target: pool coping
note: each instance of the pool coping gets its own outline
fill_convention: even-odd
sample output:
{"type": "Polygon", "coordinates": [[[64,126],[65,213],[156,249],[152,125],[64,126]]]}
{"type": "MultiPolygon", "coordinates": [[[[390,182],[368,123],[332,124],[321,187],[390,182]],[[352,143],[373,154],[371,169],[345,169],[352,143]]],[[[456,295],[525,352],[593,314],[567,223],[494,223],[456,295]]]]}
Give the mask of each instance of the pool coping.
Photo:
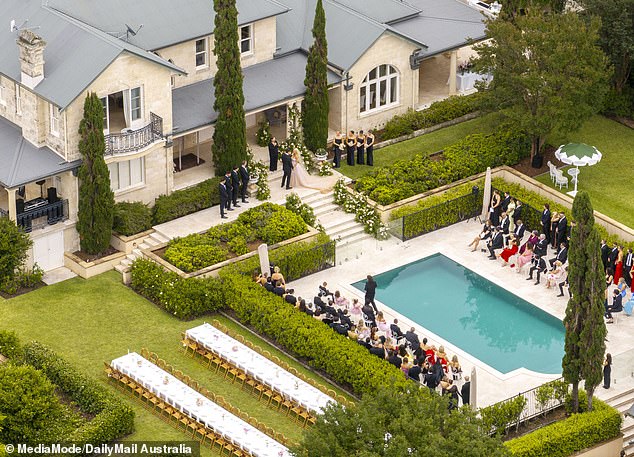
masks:
{"type": "MultiPolygon", "coordinates": [[[[543,379],[547,381],[561,377],[561,374],[552,374],[539,372],[522,367],[513,370],[507,373],[503,373],[447,340],[441,337],[427,328],[407,317],[379,300],[375,300],[376,304],[381,306],[387,321],[387,316],[390,316],[389,322],[396,318],[402,324],[406,323],[408,328],[413,327],[427,337],[429,341],[435,342],[468,361],[475,367],[480,367],[490,374],[503,381],[507,381],[515,377],[522,375],[532,376],[543,379]]],[[[442,250],[425,255],[416,260],[408,262],[396,267],[386,268],[375,273],[376,276],[402,266],[422,260],[438,254],[442,255],[471,271],[473,270],[451,255],[442,250]]],[[[475,273],[494,284],[550,315],[563,322],[561,318],[548,310],[522,297],[502,284],[495,281],[474,271],[475,273]]],[[[364,280],[367,276],[362,276],[361,278],[353,280],[345,284],[341,284],[342,288],[350,295],[360,298],[360,302],[364,300],[364,294],[358,289],[352,286],[353,283],[364,280]]],[[[469,375],[469,373],[463,373],[463,375],[469,375]]]]}

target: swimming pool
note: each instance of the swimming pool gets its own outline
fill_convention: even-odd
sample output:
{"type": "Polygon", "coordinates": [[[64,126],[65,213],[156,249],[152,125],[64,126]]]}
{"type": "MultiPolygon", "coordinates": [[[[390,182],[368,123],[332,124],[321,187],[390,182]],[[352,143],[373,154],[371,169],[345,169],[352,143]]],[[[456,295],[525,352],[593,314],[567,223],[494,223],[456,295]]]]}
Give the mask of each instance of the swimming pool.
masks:
{"type": "MultiPolygon", "coordinates": [[[[564,343],[564,327],[560,320],[441,254],[434,255],[375,276],[377,284],[376,299],[502,373],[507,373],[522,367],[545,374],[560,374],[564,343]]],[[[351,284],[362,292],[365,284],[365,280],[351,284]]]]}

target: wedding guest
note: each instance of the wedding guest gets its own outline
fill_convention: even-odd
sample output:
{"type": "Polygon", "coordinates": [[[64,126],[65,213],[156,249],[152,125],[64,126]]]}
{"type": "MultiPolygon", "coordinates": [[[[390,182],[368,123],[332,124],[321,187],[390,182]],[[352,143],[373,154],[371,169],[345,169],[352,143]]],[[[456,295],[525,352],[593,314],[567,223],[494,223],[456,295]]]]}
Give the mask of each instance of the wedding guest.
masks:
{"type": "Polygon", "coordinates": [[[529,244],[532,245],[533,250],[535,246],[539,241],[539,235],[537,231],[538,230],[533,230],[529,236],[529,237],[525,243],[520,246],[520,248],[519,253],[522,254],[529,244]]]}
{"type": "Polygon", "coordinates": [[[507,212],[510,202],[511,204],[512,199],[509,192],[504,192],[504,196],[501,201],[500,206],[501,212],[507,212]]]}
{"type": "Polygon", "coordinates": [[[614,275],[613,281],[615,285],[618,284],[619,278],[620,280],[623,274],[623,248],[620,246],[618,246],[617,251],[617,257],[615,262],[614,275]]]}
{"type": "Polygon", "coordinates": [[[515,227],[512,231],[518,244],[521,244],[521,240],[523,239],[525,232],[526,229],[521,219],[517,219],[517,224],[515,227]]]}
{"type": "Polygon", "coordinates": [[[350,314],[355,317],[361,317],[362,313],[362,306],[359,302],[357,298],[354,298],[352,304],[350,311],[350,314]]]}
{"type": "Polygon", "coordinates": [[[335,136],[333,143],[333,168],[340,168],[341,153],[343,146],[343,136],[339,130],[337,130],[335,136]]]}
{"type": "Polygon", "coordinates": [[[546,239],[550,244],[550,239],[551,229],[550,231],[551,223],[551,215],[549,203],[545,203],[543,211],[541,217],[540,224],[542,229],[542,233],[546,234],[546,239]]]}
{"type": "Polygon", "coordinates": [[[453,355],[450,363],[449,364],[451,368],[452,372],[452,376],[454,381],[462,379],[462,369],[458,359],[457,355],[453,355]]]}
{"type": "Polygon", "coordinates": [[[558,260],[561,264],[563,264],[567,262],[567,253],[568,251],[566,246],[565,243],[561,243],[559,247],[559,250],[555,258],[550,259],[549,262],[553,269],[555,264],[558,260]]]}
{"type": "Polygon", "coordinates": [[[492,260],[496,260],[497,258],[495,252],[498,249],[502,249],[504,245],[502,230],[498,227],[494,231],[494,233],[491,238],[487,244],[487,247],[490,254],[489,259],[492,260]]]}
{"type": "Polygon", "coordinates": [[[515,222],[514,216],[513,218],[516,208],[516,200],[512,197],[511,200],[507,206],[506,212],[509,218],[510,222],[509,228],[510,232],[513,232],[515,228],[515,222]]]}
{"type": "Polygon", "coordinates": [[[357,155],[357,164],[361,165],[365,165],[365,149],[366,139],[363,130],[359,130],[357,137],[356,147],[357,155]]]}
{"type": "Polygon", "coordinates": [[[367,280],[364,288],[365,292],[365,302],[371,304],[375,312],[378,313],[377,307],[374,301],[375,297],[376,290],[377,284],[371,275],[367,275],[367,280]]]}
{"type": "Polygon", "coordinates": [[[523,205],[521,201],[520,200],[516,200],[516,204],[515,209],[512,216],[513,223],[514,225],[518,225],[520,219],[521,220],[522,219],[524,210],[523,209],[523,205]]]}
{"type": "Polygon", "coordinates": [[[233,211],[233,208],[231,208],[233,189],[231,171],[227,170],[225,174],[225,186],[229,197],[225,205],[226,209],[229,211],[233,211]]]}
{"type": "Polygon", "coordinates": [[[474,238],[474,240],[467,246],[472,247],[471,252],[473,252],[477,250],[481,241],[489,239],[491,235],[493,227],[490,218],[485,223],[479,235],[474,238]]]}
{"type": "Polygon", "coordinates": [[[240,188],[241,184],[239,174],[239,166],[235,165],[231,171],[232,191],[232,202],[234,207],[241,207],[238,203],[238,197],[240,192],[240,188]]]}
{"type": "Polygon", "coordinates": [[[226,206],[229,201],[229,194],[227,190],[225,181],[221,181],[218,186],[220,202],[220,214],[222,219],[228,218],[225,213],[226,206]]]}
{"type": "Polygon", "coordinates": [[[354,131],[350,130],[347,136],[345,141],[347,158],[347,165],[351,166],[355,166],[355,161],[356,137],[354,131]]]}
{"type": "Polygon", "coordinates": [[[500,206],[501,204],[501,198],[499,192],[496,190],[494,190],[490,205],[490,209],[489,210],[490,214],[490,218],[493,226],[496,227],[499,225],[501,210],[500,206]]]}
{"type": "Polygon", "coordinates": [[[607,269],[608,265],[608,257],[610,253],[610,248],[607,244],[605,240],[601,239],[601,256],[604,270],[607,269]]]}
{"type": "Polygon", "coordinates": [[[540,282],[540,275],[547,272],[547,265],[544,257],[539,257],[537,260],[535,265],[530,268],[529,273],[529,277],[525,280],[533,280],[533,272],[536,272],[536,282],[533,284],[538,285],[540,282]]]}
{"type": "Polygon", "coordinates": [[[465,383],[463,385],[461,389],[461,393],[462,401],[463,405],[469,405],[470,403],[470,380],[469,376],[465,376],[464,379],[465,379],[465,383]]]}
{"type": "Polygon", "coordinates": [[[553,287],[564,279],[565,271],[561,262],[561,261],[557,260],[554,265],[554,269],[549,273],[547,274],[547,278],[546,287],[549,288],[553,287]]]}
{"type": "Polygon", "coordinates": [[[276,171],[278,163],[279,157],[279,146],[277,141],[275,137],[271,137],[268,145],[270,164],[269,171],[276,171]]]}
{"type": "Polygon", "coordinates": [[[510,247],[504,248],[500,254],[497,254],[498,258],[501,258],[504,262],[502,266],[508,265],[509,259],[517,253],[519,248],[516,240],[511,236],[510,247]]]}
{"type": "Polygon", "coordinates": [[[285,285],[285,283],[284,276],[281,274],[279,266],[275,266],[273,270],[274,271],[272,275],[271,274],[271,278],[274,283],[278,281],[283,285],[285,285]]]}
{"type": "Polygon", "coordinates": [[[605,360],[603,364],[603,388],[608,389],[610,388],[611,378],[611,370],[612,358],[610,353],[607,353],[606,356],[605,360]]]}
{"type": "Polygon", "coordinates": [[[247,160],[243,160],[239,171],[241,180],[240,194],[242,203],[248,203],[247,198],[247,192],[248,186],[250,179],[250,175],[249,171],[247,167],[247,160]]]}
{"type": "Polygon", "coordinates": [[[562,211],[557,224],[556,231],[556,246],[558,246],[563,242],[564,244],[567,240],[568,230],[567,219],[564,213],[562,211]]]}
{"type": "Polygon", "coordinates": [[[627,252],[624,257],[623,266],[623,277],[627,285],[627,286],[631,288],[632,280],[632,270],[634,267],[634,255],[631,248],[628,248],[627,252]]]}
{"type": "Polygon", "coordinates": [[[369,130],[367,135],[366,138],[366,162],[368,166],[373,166],[373,150],[375,139],[375,137],[372,130],[369,130]]]}
{"type": "Polygon", "coordinates": [[[605,312],[605,316],[607,320],[606,323],[610,324],[613,323],[613,319],[612,312],[616,312],[617,313],[623,311],[622,301],[622,297],[618,290],[614,288],[612,300],[612,304],[607,306],[605,312]]]}
{"type": "Polygon", "coordinates": [[[348,307],[349,303],[347,299],[341,295],[339,291],[335,291],[334,297],[334,301],[335,305],[346,308],[348,307]]]}
{"type": "MultiPolygon", "coordinates": [[[[533,249],[533,245],[529,243],[523,253],[518,256],[516,266],[516,271],[520,273],[525,264],[526,265],[530,263],[532,259],[534,254],[533,249]]],[[[513,265],[510,266],[513,267],[513,265]]]]}
{"type": "Polygon", "coordinates": [[[556,249],[557,245],[556,238],[557,227],[560,217],[560,213],[556,212],[551,216],[550,236],[549,238],[551,246],[556,249]]]}
{"type": "Polygon", "coordinates": [[[614,276],[614,272],[613,272],[612,268],[608,267],[606,270],[605,281],[606,279],[606,288],[609,288],[612,284],[614,276]]]}

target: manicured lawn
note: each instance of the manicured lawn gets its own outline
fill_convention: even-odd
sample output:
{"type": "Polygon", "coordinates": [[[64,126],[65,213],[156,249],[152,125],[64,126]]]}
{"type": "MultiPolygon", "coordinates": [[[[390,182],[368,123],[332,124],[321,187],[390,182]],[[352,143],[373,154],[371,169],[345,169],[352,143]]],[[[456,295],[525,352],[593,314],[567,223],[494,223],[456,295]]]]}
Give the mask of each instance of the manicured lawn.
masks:
{"type": "MultiPolygon", "coordinates": [[[[596,165],[589,167],[580,167],[579,184],[577,189],[589,192],[594,209],[634,229],[634,198],[632,194],[634,187],[631,176],[630,167],[634,162],[634,130],[614,121],[601,116],[594,116],[584,125],[580,131],[569,134],[567,138],[555,138],[548,141],[555,145],[564,144],[568,142],[584,143],[596,147],[603,155],[602,160],[596,165]]],[[[535,179],[554,188],[548,173],[535,179]]],[[[574,186],[568,174],[563,172],[569,179],[569,189],[563,188],[562,192],[573,190],[574,186]]],[[[559,168],[564,165],[557,161],[555,165],[559,168]]]]}
{"type": "MultiPolygon", "coordinates": [[[[238,408],[297,442],[303,430],[283,414],[275,412],[236,385],[226,381],[189,356],[184,356],[180,343],[180,334],[185,330],[216,318],[249,340],[285,360],[304,374],[311,375],[309,371],[224,317],[215,315],[186,322],[177,320],[133,292],[122,284],[120,274],[109,272],[89,280],[73,279],[9,300],[0,300],[0,329],[14,329],[23,340],[37,340],[50,347],[87,374],[107,385],[107,379],[103,371],[103,362],[112,360],[130,351],[140,351],[143,346],[155,352],[162,358],[238,408]]],[[[136,431],[128,440],[184,440],[186,436],[170,427],[130,398],[120,395],[136,408],[136,431]]],[[[202,450],[207,456],[212,454],[209,450],[202,450]]],[[[318,382],[324,382],[313,375],[318,382]]]]}
{"type": "Polygon", "coordinates": [[[443,149],[470,134],[476,133],[489,132],[491,127],[491,119],[488,115],[448,127],[402,142],[374,151],[374,167],[363,165],[347,166],[344,158],[340,172],[351,178],[356,179],[370,172],[373,168],[390,165],[398,160],[411,158],[418,153],[432,153],[443,149]]]}

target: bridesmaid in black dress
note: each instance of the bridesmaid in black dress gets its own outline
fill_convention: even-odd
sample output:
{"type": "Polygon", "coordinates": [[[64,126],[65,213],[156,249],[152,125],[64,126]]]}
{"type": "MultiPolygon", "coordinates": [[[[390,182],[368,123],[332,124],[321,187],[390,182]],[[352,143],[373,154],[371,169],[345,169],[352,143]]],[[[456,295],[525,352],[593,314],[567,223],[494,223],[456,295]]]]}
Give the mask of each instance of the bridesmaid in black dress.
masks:
{"type": "Polygon", "coordinates": [[[346,137],[346,142],[347,164],[350,166],[354,166],[355,164],[356,137],[352,129],[346,137]]]}
{"type": "Polygon", "coordinates": [[[362,130],[360,130],[358,135],[357,138],[356,149],[357,147],[357,164],[362,165],[366,164],[365,163],[365,135],[364,135],[362,130]]]}
{"type": "Polygon", "coordinates": [[[372,130],[370,130],[367,135],[366,138],[366,161],[368,166],[373,166],[373,147],[375,139],[374,135],[372,130]]]}
{"type": "Polygon", "coordinates": [[[333,157],[334,155],[333,164],[333,168],[340,168],[341,154],[343,141],[343,137],[340,131],[337,131],[333,142],[333,157]]]}

